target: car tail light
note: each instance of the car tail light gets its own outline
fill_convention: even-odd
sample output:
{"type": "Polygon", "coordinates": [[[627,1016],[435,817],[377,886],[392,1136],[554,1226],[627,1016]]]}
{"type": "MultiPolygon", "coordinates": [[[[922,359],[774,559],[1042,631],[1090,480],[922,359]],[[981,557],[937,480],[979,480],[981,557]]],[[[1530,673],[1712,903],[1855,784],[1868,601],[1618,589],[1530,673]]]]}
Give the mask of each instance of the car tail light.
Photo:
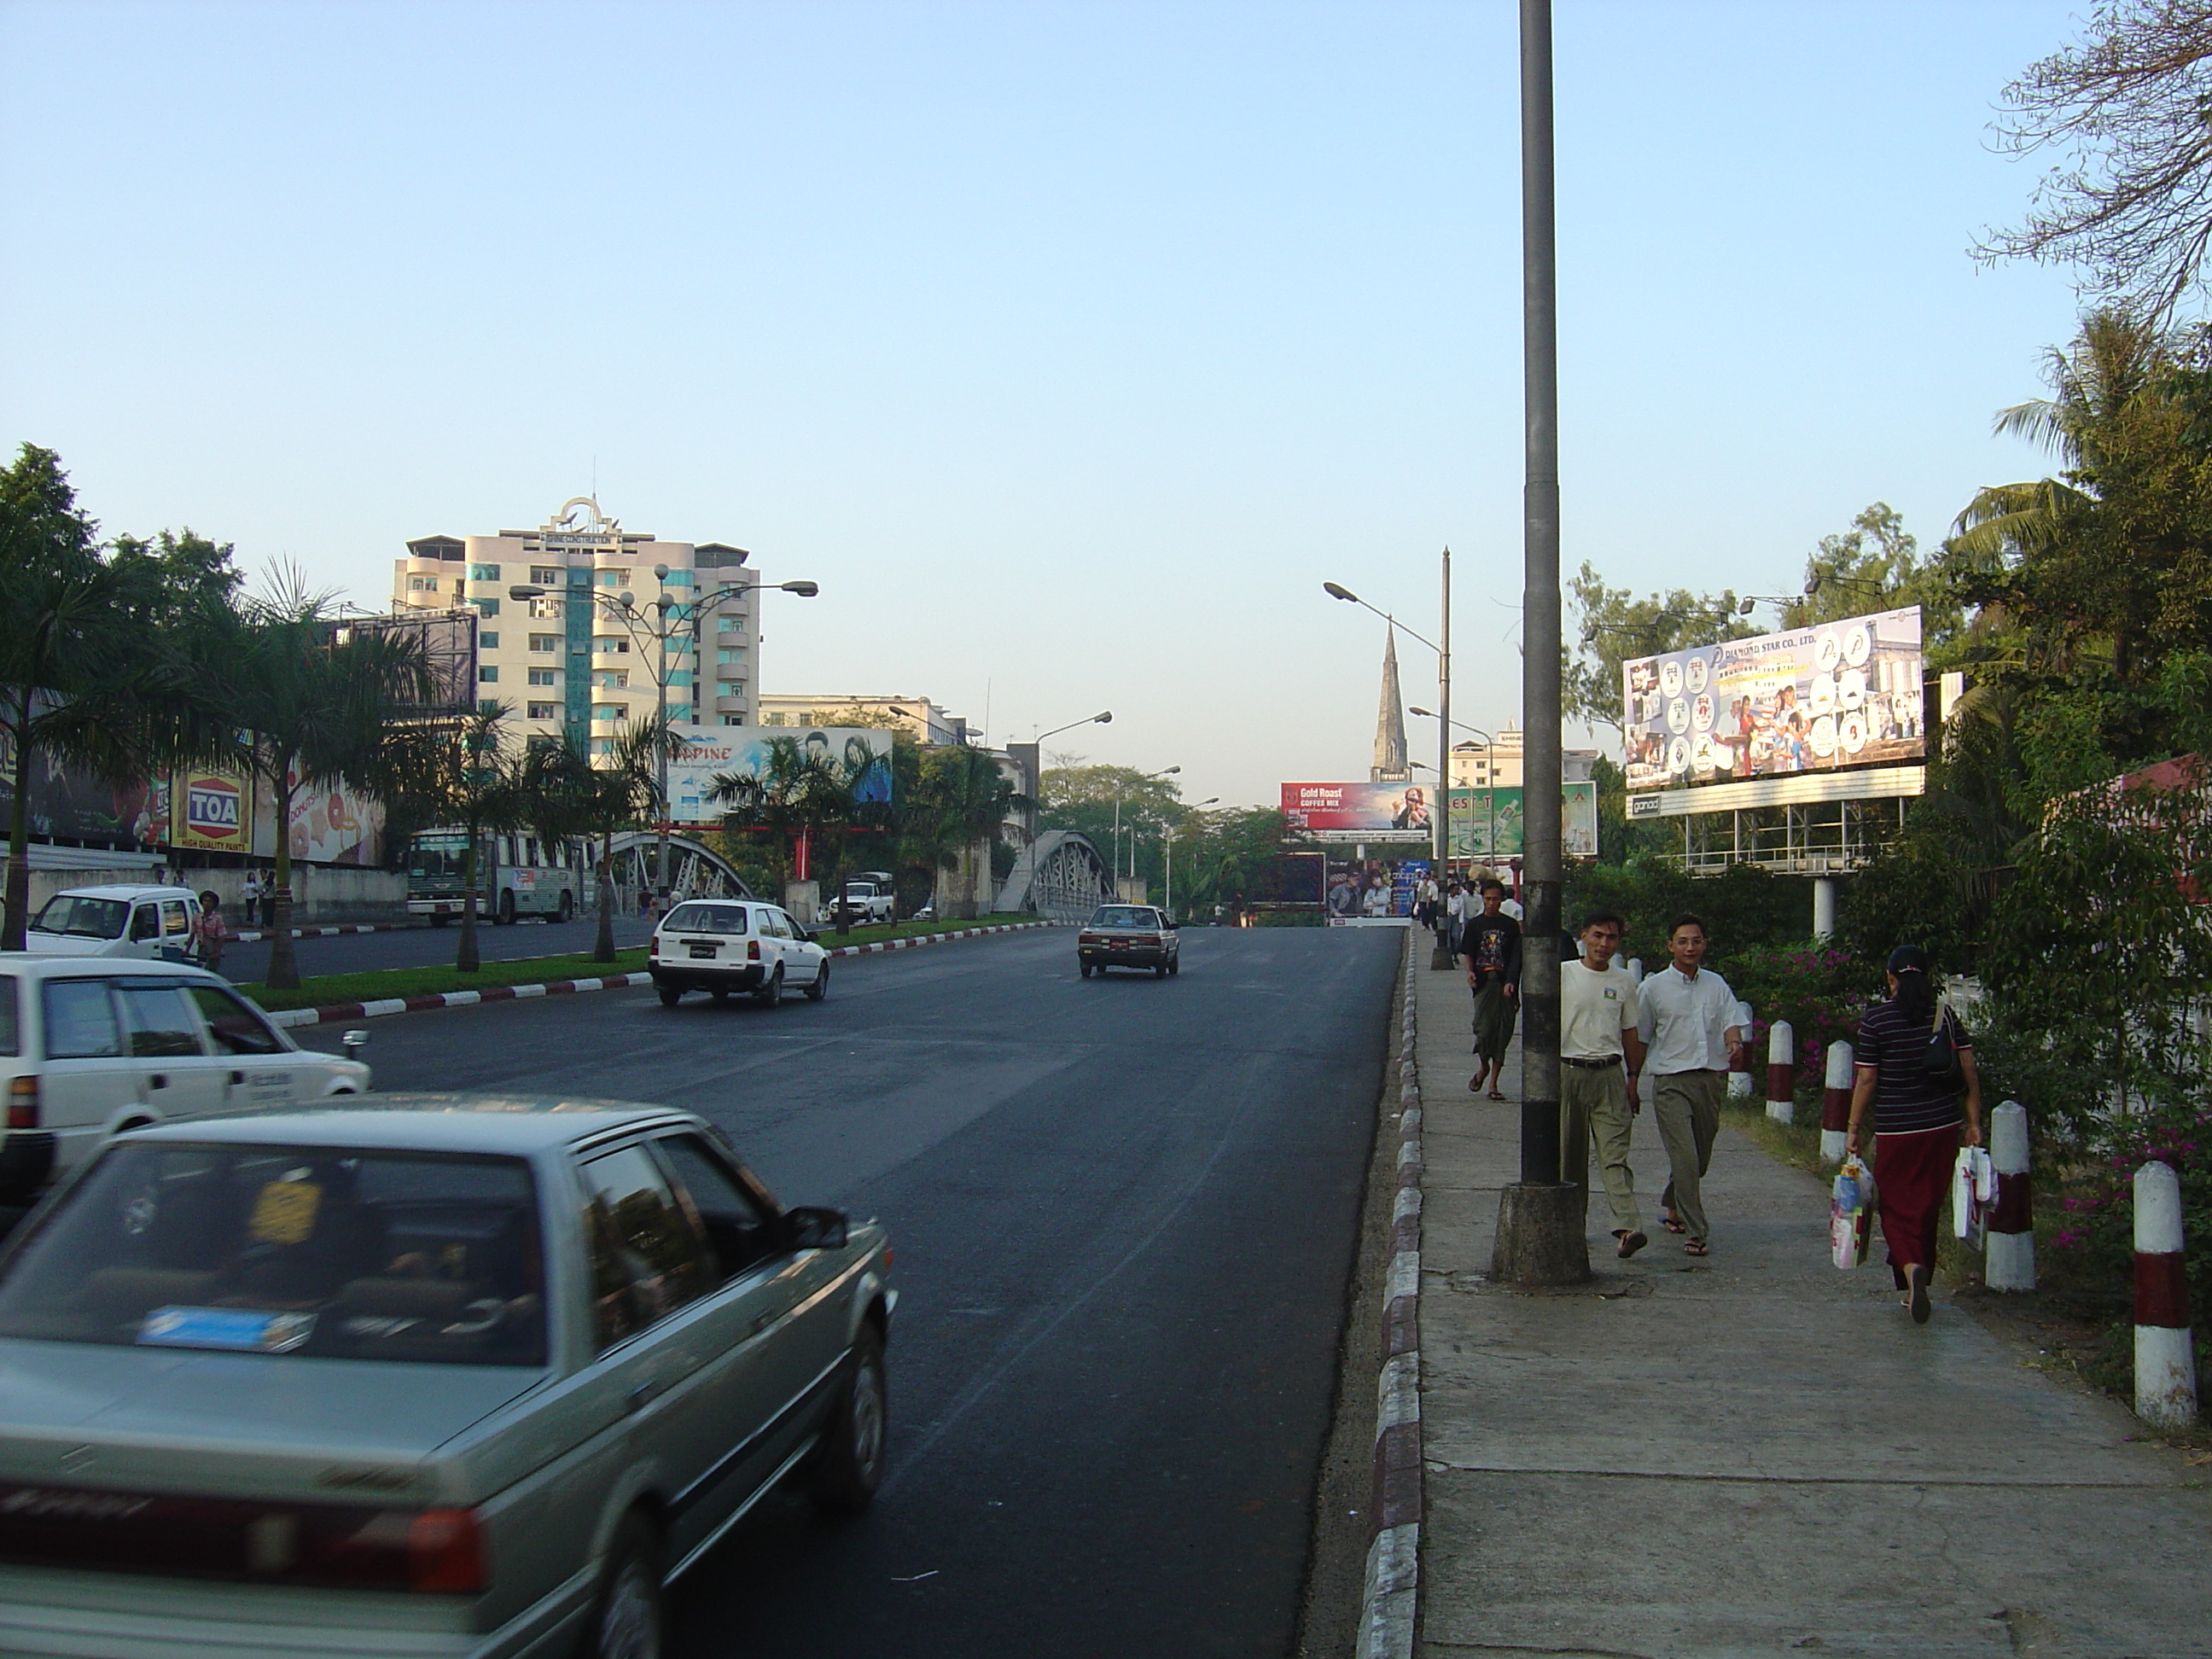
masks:
{"type": "Polygon", "coordinates": [[[1079,935],[1079,945],[1097,945],[1105,942],[1103,935],[1092,933],[1086,932],[1079,935]]]}
{"type": "Polygon", "coordinates": [[[36,1129],[40,1126],[41,1115],[39,1079],[34,1076],[18,1076],[10,1082],[8,1098],[7,1127],[10,1129],[36,1129]]]}
{"type": "Polygon", "coordinates": [[[488,1579],[482,1524],[475,1510],[431,1510],[415,1515],[409,1525],[407,1544],[412,1589],[427,1593],[475,1593],[483,1589],[488,1579]]]}
{"type": "Polygon", "coordinates": [[[329,1504],[288,1504],[0,1483],[0,1561],[262,1583],[282,1583],[436,1594],[479,1594],[489,1583],[489,1553],[480,1516],[473,1510],[410,1510],[329,1504]]]}
{"type": "Polygon", "coordinates": [[[762,958],[760,945],[757,939],[748,941],[747,960],[758,963],[762,958]]]}

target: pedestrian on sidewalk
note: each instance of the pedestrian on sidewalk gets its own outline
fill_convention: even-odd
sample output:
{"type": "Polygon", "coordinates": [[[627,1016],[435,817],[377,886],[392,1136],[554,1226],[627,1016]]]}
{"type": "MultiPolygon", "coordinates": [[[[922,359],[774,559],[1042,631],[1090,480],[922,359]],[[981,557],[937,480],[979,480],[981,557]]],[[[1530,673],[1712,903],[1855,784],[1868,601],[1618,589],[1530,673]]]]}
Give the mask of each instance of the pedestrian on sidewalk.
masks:
{"type": "Polygon", "coordinates": [[[1644,1061],[1637,985],[1625,969],[1612,961],[1623,937],[1624,922],[1617,913],[1601,911],[1585,916],[1581,927],[1581,959],[1562,963],[1560,972],[1560,1086],[1562,1179],[1582,1187],[1587,1218],[1589,1158],[1594,1138],[1620,1258],[1629,1258],[1650,1243],[1640,1224],[1629,1160],[1633,1119],[1640,1109],[1636,1084],[1644,1061]]]}
{"type": "Polygon", "coordinates": [[[258,869],[248,869],[239,885],[242,919],[246,926],[252,927],[256,924],[258,905],[262,896],[261,878],[258,869]]]}
{"type": "Polygon", "coordinates": [[[225,946],[232,934],[222,913],[220,896],[211,890],[200,893],[200,912],[192,922],[191,939],[200,965],[219,975],[225,946]]]}
{"type": "Polygon", "coordinates": [[[1917,945],[1904,945],[1893,951],[1887,963],[1887,998],[1863,1018],[1854,1053],[1855,1070],[1846,1146],[1854,1154],[1862,1149],[1869,1110],[1875,1116],[1875,1169],[1882,1231],[1894,1280],[1916,1324],[1927,1322],[1931,1311],[1929,1294],[1942,1208],[1961,1139],[1969,1146],[1982,1145],[1980,1088],[1972,1043],[1953,1012],[1937,1005],[1926,952],[1917,945]],[[1939,1032],[1948,1036],[1956,1062],[1955,1076],[1942,1076],[1929,1070],[1931,1041],[1939,1032]]]}
{"type": "Polygon", "coordinates": [[[1646,1069],[1652,1077],[1655,1121],[1669,1162],[1670,1180],[1660,1200],[1662,1224],[1670,1233],[1687,1234],[1685,1253],[1696,1258],[1709,1255],[1711,1232],[1700,1189],[1717,1132],[1729,1068],[1741,1058],[1744,1033],[1737,1024],[1735,994],[1719,975],[1702,968],[1709,940],[1701,918],[1686,913],[1670,923],[1668,938],[1670,963],[1637,987],[1646,1069]]]}
{"type": "Polygon", "coordinates": [[[1458,957],[1461,934],[1466,922],[1477,906],[1474,897],[1472,879],[1468,884],[1455,881],[1450,886],[1446,903],[1447,944],[1455,957],[1458,957]]]}
{"type": "Polygon", "coordinates": [[[1503,884],[1492,878],[1481,883],[1481,911],[1469,919],[1461,931],[1457,950],[1474,996],[1474,1029],[1479,1069],[1468,1085],[1470,1091],[1481,1092],[1487,1082],[1489,1100],[1502,1101],[1503,1060],[1512,1037],[1516,1016],[1521,962],[1521,929],[1518,921],[1502,914],[1503,884]]]}

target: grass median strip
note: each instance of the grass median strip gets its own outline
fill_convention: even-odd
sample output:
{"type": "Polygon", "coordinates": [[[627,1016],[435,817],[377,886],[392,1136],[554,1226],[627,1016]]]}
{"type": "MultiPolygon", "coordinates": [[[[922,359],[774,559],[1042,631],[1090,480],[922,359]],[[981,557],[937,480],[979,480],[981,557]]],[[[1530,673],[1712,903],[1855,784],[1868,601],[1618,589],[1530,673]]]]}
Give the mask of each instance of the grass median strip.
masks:
{"type": "Polygon", "coordinates": [[[618,951],[616,963],[598,963],[588,952],[484,963],[475,974],[464,974],[450,963],[307,977],[296,990],[276,991],[258,984],[241,984],[239,988],[270,1012],[555,981],[593,978],[645,970],[647,951],[642,946],[618,951]]]}
{"type": "MultiPolygon", "coordinates": [[[[308,977],[296,990],[276,991],[258,983],[243,983],[238,988],[270,1012],[541,983],[592,979],[646,971],[647,950],[640,946],[619,951],[615,963],[598,962],[587,952],[484,963],[475,974],[465,974],[449,963],[308,977]]],[[[854,928],[842,937],[828,928],[818,932],[818,942],[828,947],[854,946],[1035,921],[1026,917],[1003,916],[966,921],[947,920],[854,928]]]]}

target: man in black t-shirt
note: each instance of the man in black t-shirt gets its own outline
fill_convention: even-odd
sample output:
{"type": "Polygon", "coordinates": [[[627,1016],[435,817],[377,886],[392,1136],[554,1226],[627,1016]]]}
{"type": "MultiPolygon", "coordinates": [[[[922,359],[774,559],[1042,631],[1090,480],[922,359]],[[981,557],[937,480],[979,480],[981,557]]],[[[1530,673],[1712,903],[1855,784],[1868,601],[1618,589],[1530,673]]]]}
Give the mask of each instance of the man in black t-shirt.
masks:
{"type": "Polygon", "coordinates": [[[1480,1068],[1468,1085],[1470,1091],[1481,1092],[1487,1082],[1490,1100],[1505,1099],[1500,1088],[1504,1054],[1511,1041],[1517,1010],[1517,994],[1521,963],[1521,923],[1501,911],[1505,891],[1502,882],[1488,878],[1480,884],[1481,910],[1464,921],[1457,946],[1474,1000],[1474,1027],[1480,1068]]]}

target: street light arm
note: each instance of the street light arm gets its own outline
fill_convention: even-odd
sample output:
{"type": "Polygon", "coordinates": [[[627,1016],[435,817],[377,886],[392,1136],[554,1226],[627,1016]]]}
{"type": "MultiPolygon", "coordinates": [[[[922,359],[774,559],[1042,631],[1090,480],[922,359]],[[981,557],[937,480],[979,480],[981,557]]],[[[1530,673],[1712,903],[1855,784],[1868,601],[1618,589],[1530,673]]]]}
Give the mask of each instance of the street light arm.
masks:
{"type": "Polygon", "coordinates": [[[1107,710],[1042,733],[1032,741],[1040,744],[1046,738],[1091,723],[1110,724],[1113,718],[1111,711],[1107,710]]]}
{"type": "Polygon", "coordinates": [[[1441,647],[1395,618],[1393,614],[1381,610],[1334,582],[1323,582],[1324,590],[1332,597],[1342,601],[1353,603],[1382,617],[1400,631],[1442,656],[1443,653],[1441,647]]]}

